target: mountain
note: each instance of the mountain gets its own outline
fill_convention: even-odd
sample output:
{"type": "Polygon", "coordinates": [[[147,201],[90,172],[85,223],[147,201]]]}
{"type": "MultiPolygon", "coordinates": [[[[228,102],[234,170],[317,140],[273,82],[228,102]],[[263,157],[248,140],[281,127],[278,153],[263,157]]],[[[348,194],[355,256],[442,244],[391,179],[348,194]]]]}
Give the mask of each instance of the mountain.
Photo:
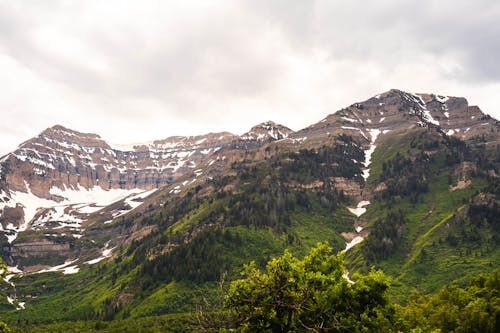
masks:
{"type": "Polygon", "coordinates": [[[270,121],[257,125],[241,136],[223,132],[192,137],[174,137],[131,146],[110,145],[95,134],[84,134],[59,126],[49,128],[1,159],[1,218],[3,259],[11,266],[4,292],[7,297],[0,309],[7,319],[39,321],[90,319],[111,319],[193,311],[203,298],[218,303],[217,280],[237,278],[241,265],[254,259],[260,265],[287,248],[300,255],[320,241],[328,241],[336,251],[344,251],[350,273],[367,271],[375,265],[393,277],[395,284],[394,300],[405,302],[412,287],[430,292],[451,281],[461,283],[477,272],[492,270],[500,264],[499,237],[499,209],[500,123],[463,98],[391,90],[366,100],[353,104],[297,132],[270,121]]]}
{"type": "Polygon", "coordinates": [[[241,139],[245,140],[256,141],[268,141],[279,140],[287,138],[293,131],[285,126],[275,123],[271,121],[268,121],[252,127],[250,131],[242,135],[241,139]]]}

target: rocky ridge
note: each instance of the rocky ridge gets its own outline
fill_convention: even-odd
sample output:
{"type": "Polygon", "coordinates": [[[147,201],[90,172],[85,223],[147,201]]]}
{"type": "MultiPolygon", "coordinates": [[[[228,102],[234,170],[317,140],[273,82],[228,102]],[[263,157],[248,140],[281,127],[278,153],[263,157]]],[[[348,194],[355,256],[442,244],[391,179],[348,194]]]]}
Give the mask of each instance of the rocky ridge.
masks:
{"type": "Polygon", "coordinates": [[[333,180],[334,185],[364,205],[352,208],[356,215],[368,205],[370,193],[366,191],[364,184],[369,176],[370,156],[376,148],[378,140],[384,140],[388,133],[394,134],[420,128],[432,128],[442,135],[456,137],[470,144],[497,147],[500,138],[498,121],[483,113],[476,106],[469,106],[466,99],[458,97],[448,97],[430,94],[413,94],[397,90],[392,90],[345,108],[306,128],[295,132],[286,127],[269,121],[255,126],[248,132],[240,136],[225,132],[189,137],[178,136],[136,145],[111,145],[98,135],[78,132],[58,125],[43,131],[40,135],[21,144],[17,150],[1,158],[0,228],[11,244],[20,232],[31,230],[69,231],[75,239],[82,237],[87,221],[96,220],[106,223],[135,209],[158,189],[167,187],[169,195],[176,195],[184,189],[224,171],[233,162],[247,158],[260,159],[278,149],[268,149],[273,146],[287,147],[294,150],[319,147],[334,142],[339,135],[352,136],[365,152],[365,161],[357,161],[364,166],[363,174],[364,182],[355,179],[339,178],[333,180]]]}
{"type": "Polygon", "coordinates": [[[239,141],[254,147],[288,134],[292,131],[283,126],[268,122],[252,129],[252,131],[241,137],[226,132],[187,137],[176,136],[141,144],[129,145],[117,145],[109,144],[98,135],[78,132],[59,125],[46,129],[36,137],[21,144],[18,149],[1,159],[2,173],[0,204],[0,228],[11,242],[16,238],[17,233],[29,229],[43,229],[48,226],[78,228],[94,213],[120,201],[124,204],[112,211],[111,219],[124,214],[139,205],[145,197],[160,188],[171,185],[176,181],[182,179],[180,183],[172,188],[171,193],[175,194],[179,192],[181,187],[189,185],[199,177],[205,169],[228,163],[224,154],[219,154],[221,150],[240,149],[239,141]]]}

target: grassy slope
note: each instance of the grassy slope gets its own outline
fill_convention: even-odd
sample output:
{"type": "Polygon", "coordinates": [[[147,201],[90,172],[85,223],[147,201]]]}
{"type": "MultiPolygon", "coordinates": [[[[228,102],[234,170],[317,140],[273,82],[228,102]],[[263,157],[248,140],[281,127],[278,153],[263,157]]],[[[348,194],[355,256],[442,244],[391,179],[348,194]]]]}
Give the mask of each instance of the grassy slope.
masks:
{"type": "MultiPolygon", "coordinates": [[[[448,183],[449,170],[445,164],[445,158],[444,154],[438,154],[431,165],[427,174],[430,178],[428,182],[429,186],[428,192],[421,195],[417,203],[413,203],[406,199],[398,200],[394,202],[376,201],[372,203],[363,217],[369,226],[382,217],[390,210],[402,210],[409,221],[405,229],[403,243],[398,252],[374,265],[393,277],[394,288],[392,289],[394,299],[400,302],[405,302],[410,294],[411,289],[416,288],[428,292],[432,292],[451,282],[462,284],[480,272],[489,271],[500,265],[500,249],[496,247],[487,251],[477,246],[465,251],[472,246],[463,241],[453,247],[445,242],[454,216],[459,215],[469,201],[487,185],[485,180],[480,178],[472,178],[472,185],[464,189],[454,191],[450,191],[448,183]]],[[[375,184],[382,173],[382,162],[392,158],[398,153],[406,156],[411,150],[411,143],[415,144],[414,139],[409,135],[399,134],[396,141],[393,136],[391,144],[383,141],[373,155],[372,164],[372,171],[369,183],[375,184]]],[[[359,270],[366,271],[369,265],[363,258],[361,249],[362,245],[358,245],[348,256],[349,265],[353,271],[359,270]]]]}
{"type": "MultiPolygon", "coordinates": [[[[39,323],[73,319],[89,318],[93,315],[105,312],[105,305],[119,294],[124,286],[134,280],[135,276],[134,270],[113,280],[113,265],[104,262],[91,266],[83,266],[79,273],[72,275],[63,275],[59,273],[50,273],[33,275],[13,280],[17,287],[19,297],[26,302],[26,310],[16,311],[9,304],[4,304],[4,309],[13,309],[3,314],[4,320],[13,323],[39,323]],[[25,299],[22,295],[41,293],[39,297],[25,299]]],[[[319,241],[327,241],[338,250],[344,248],[344,242],[336,230],[348,227],[344,222],[348,213],[342,210],[337,215],[331,215],[317,206],[316,214],[307,213],[304,209],[298,208],[292,215],[292,224],[287,234],[279,234],[269,228],[257,228],[240,226],[228,227],[232,234],[238,234],[240,239],[239,244],[218,244],[218,253],[227,261],[231,263],[231,268],[228,272],[228,278],[232,279],[236,278],[243,265],[253,258],[260,264],[265,263],[270,257],[280,255],[286,247],[298,255],[304,254],[319,241]],[[295,235],[289,239],[288,234],[295,235]]],[[[216,302],[220,301],[221,294],[216,282],[199,285],[185,281],[167,283],[136,297],[130,305],[124,308],[117,317],[125,316],[140,317],[165,313],[194,311],[197,304],[203,304],[205,299],[216,302]]],[[[191,217],[197,216],[209,206],[202,205],[191,217]]],[[[121,263],[128,262],[126,257],[121,263]]],[[[184,218],[180,223],[185,224],[184,218]]]]}

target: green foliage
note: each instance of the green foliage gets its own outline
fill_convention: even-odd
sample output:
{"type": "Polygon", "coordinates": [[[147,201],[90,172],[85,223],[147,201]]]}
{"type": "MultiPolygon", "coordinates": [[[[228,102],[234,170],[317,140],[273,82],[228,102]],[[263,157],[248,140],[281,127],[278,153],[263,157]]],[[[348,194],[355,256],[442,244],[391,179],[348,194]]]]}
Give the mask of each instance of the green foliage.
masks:
{"type": "Polygon", "coordinates": [[[372,228],[370,235],[364,243],[363,246],[365,257],[369,262],[372,262],[387,258],[393,254],[398,248],[401,242],[405,227],[408,222],[402,211],[395,212],[390,211],[384,219],[380,219],[375,222],[372,228]]]}
{"type": "Polygon", "coordinates": [[[374,189],[374,199],[361,220],[365,223],[364,228],[370,232],[363,244],[350,250],[346,255],[346,261],[350,271],[368,272],[373,263],[393,278],[393,287],[390,292],[392,299],[403,304],[407,302],[412,288],[419,288],[425,293],[434,292],[451,281],[463,286],[474,275],[492,270],[500,264],[500,249],[498,245],[498,196],[496,192],[498,177],[487,176],[486,170],[498,170],[481,150],[469,147],[462,142],[422,129],[407,133],[398,133],[390,139],[382,137],[377,143],[377,148],[372,157],[372,171],[367,185],[374,189]],[[426,189],[401,190],[397,189],[390,193],[390,184],[407,189],[410,177],[416,177],[426,184],[426,189]],[[468,181],[468,187],[451,190],[449,186],[456,183],[457,179],[468,181]],[[400,222],[396,219],[387,217],[399,211],[403,211],[404,219],[400,222]]]}
{"type": "MultiPolygon", "coordinates": [[[[0,258],[0,279],[3,279],[7,273],[7,265],[4,264],[2,260],[2,258],[0,258]]],[[[7,332],[11,332],[5,323],[0,321],[0,333],[7,332]]]]}
{"type": "Polygon", "coordinates": [[[192,314],[173,314],[168,315],[121,320],[107,321],[96,320],[74,321],[65,321],[49,324],[26,325],[18,327],[12,326],[12,333],[40,333],[44,332],[57,333],[90,333],[94,332],[111,333],[182,333],[193,331],[193,318],[192,314]]]}
{"type": "Polygon", "coordinates": [[[431,158],[423,152],[412,158],[402,156],[399,151],[394,158],[383,163],[382,168],[383,171],[380,180],[386,182],[386,188],[381,194],[381,198],[387,200],[402,196],[410,197],[413,202],[417,201],[420,194],[428,191],[428,182],[425,174],[431,161],[431,158]]]}
{"type": "Polygon", "coordinates": [[[7,265],[4,264],[2,259],[0,256],[0,279],[3,279],[8,272],[7,265]]]}
{"type": "Polygon", "coordinates": [[[500,329],[500,271],[498,270],[490,274],[482,274],[472,280],[468,288],[464,289],[453,286],[448,286],[442,289],[437,293],[429,296],[425,296],[420,293],[415,293],[412,297],[410,304],[403,311],[404,317],[411,327],[419,327],[422,332],[430,332],[436,330],[447,332],[463,333],[467,332],[488,333],[498,332],[500,329]]]}
{"type": "Polygon", "coordinates": [[[7,333],[11,332],[11,331],[7,325],[5,323],[1,322],[0,323],[0,333],[7,333]]]}
{"type": "MultiPolygon", "coordinates": [[[[0,279],[3,279],[7,273],[8,271],[7,267],[3,262],[3,261],[0,256],[0,279]]],[[[10,332],[10,330],[7,325],[3,322],[0,321],[0,333],[9,332],[10,332]]]]}
{"type": "Polygon", "coordinates": [[[394,306],[389,303],[386,293],[389,286],[387,278],[380,272],[373,271],[365,276],[358,276],[356,282],[352,284],[343,276],[345,272],[341,255],[330,255],[331,248],[321,243],[300,261],[286,250],[281,257],[270,260],[265,271],[258,270],[254,262],[246,265],[242,273],[243,278],[232,282],[226,298],[226,304],[234,313],[234,319],[225,327],[244,332],[264,332],[321,331],[328,332],[397,331],[398,324],[394,306]]]}

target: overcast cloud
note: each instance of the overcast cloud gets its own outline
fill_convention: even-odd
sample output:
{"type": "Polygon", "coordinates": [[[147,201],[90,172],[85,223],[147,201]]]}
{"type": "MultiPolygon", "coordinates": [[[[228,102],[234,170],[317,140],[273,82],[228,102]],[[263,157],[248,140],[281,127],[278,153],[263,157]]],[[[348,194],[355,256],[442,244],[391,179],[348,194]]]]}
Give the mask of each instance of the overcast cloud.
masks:
{"type": "Polygon", "coordinates": [[[485,112],[500,118],[497,98],[500,93],[500,2],[496,0],[465,0],[293,1],[289,0],[207,1],[90,1],[0,1],[0,100],[1,130],[0,155],[13,150],[17,145],[52,125],[59,124],[81,131],[98,133],[110,142],[129,143],[163,138],[173,135],[190,135],[227,130],[239,135],[260,121],[273,120],[296,130],[307,126],[345,106],[392,88],[418,92],[429,92],[466,97],[485,112]]]}

